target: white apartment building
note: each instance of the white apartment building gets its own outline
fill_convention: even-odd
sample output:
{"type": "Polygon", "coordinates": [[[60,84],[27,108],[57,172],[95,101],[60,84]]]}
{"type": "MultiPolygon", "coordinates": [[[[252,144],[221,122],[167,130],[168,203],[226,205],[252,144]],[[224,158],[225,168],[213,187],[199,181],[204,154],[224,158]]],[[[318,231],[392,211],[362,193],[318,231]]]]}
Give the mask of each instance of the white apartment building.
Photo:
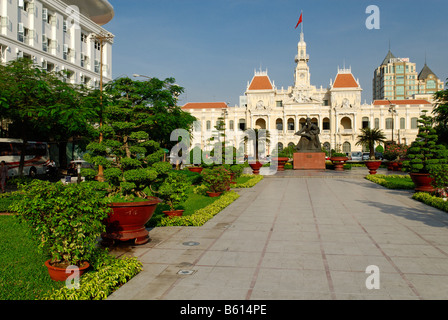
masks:
{"type": "Polygon", "coordinates": [[[29,58],[36,64],[49,72],[67,70],[65,81],[75,84],[84,84],[92,88],[99,88],[101,77],[100,72],[102,63],[102,81],[107,82],[112,79],[112,54],[113,36],[101,26],[111,20],[114,14],[113,9],[107,0],[93,0],[88,2],[80,0],[0,0],[0,62],[5,63],[21,57],[29,58]]]}
{"type": "Polygon", "coordinates": [[[182,109],[188,111],[198,119],[193,131],[192,147],[199,146],[204,150],[212,148],[212,137],[217,135],[213,131],[219,121],[225,121],[227,143],[241,149],[243,131],[249,128],[269,130],[273,142],[268,148],[268,154],[276,145],[281,149],[290,145],[297,145],[300,137],[294,134],[300,130],[308,118],[319,126],[321,131],[320,139],[322,146],[328,150],[333,149],[347,153],[362,151],[362,147],[355,145],[361,129],[365,127],[378,128],[382,130],[389,141],[409,144],[414,141],[418,132],[417,121],[423,110],[432,111],[433,105],[427,99],[377,100],[370,104],[362,103],[361,98],[362,89],[359,82],[353,74],[351,68],[338,69],[336,76],[327,87],[317,87],[310,84],[309,56],[303,33],[301,33],[295,60],[294,85],[287,88],[277,88],[266,71],[256,71],[251,81],[248,82],[245,95],[240,97],[240,106],[231,107],[223,103],[187,103],[182,109]]]}

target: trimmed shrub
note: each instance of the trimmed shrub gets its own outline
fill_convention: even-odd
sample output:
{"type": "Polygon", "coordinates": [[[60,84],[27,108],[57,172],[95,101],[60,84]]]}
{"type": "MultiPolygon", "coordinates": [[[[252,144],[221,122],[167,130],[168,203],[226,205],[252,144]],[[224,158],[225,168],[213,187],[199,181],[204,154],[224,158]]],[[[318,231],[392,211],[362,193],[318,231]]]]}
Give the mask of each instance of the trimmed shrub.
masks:
{"type": "Polygon", "coordinates": [[[437,197],[430,194],[426,192],[417,192],[411,197],[414,199],[421,202],[446,212],[448,212],[448,201],[443,200],[443,198],[437,197]]]}

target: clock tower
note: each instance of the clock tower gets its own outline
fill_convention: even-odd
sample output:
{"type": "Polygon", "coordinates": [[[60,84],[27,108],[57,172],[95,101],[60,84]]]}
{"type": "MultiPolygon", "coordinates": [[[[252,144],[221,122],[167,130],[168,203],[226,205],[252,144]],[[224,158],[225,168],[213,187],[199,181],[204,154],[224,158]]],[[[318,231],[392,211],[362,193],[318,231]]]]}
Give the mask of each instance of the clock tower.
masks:
{"type": "Polygon", "coordinates": [[[309,56],[306,49],[306,44],[304,40],[303,30],[300,34],[300,40],[298,44],[298,55],[294,58],[297,65],[295,71],[295,87],[306,88],[310,86],[310,76],[308,63],[309,61],[309,56]]]}

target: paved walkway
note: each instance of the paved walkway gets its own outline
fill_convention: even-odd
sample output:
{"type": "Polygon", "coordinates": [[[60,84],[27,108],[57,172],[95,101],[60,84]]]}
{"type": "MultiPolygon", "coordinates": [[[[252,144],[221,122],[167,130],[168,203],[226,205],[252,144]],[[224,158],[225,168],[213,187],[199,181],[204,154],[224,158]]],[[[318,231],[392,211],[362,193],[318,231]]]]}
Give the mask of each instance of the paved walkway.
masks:
{"type": "MultiPolygon", "coordinates": [[[[365,180],[366,168],[355,168],[340,174],[333,171],[318,172],[289,170],[266,178],[253,188],[238,191],[241,197],[202,227],[178,227],[156,228],[150,231],[151,242],[142,246],[128,248],[126,254],[137,256],[144,265],[142,272],[109,297],[110,300],[229,300],[368,299],[448,299],[448,215],[411,199],[410,191],[391,191],[365,180]],[[366,282],[371,285],[379,284],[379,288],[367,289],[366,282]],[[365,273],[368,266],[375,266],[373,273],[365,273]]],[[[115,253],[124,253],[122,248],[115,253]]],[[[384,169],[378,173],[388,173],[384,169]]]]}

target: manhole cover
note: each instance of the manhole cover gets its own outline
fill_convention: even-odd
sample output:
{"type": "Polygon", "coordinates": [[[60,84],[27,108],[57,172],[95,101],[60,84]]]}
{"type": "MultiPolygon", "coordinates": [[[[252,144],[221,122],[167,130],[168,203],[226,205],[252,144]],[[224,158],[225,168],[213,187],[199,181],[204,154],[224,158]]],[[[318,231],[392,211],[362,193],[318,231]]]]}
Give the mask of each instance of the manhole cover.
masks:
{"type": "Polygon", "coordinates": [[[201,243],[198,242],[190,241],[186,242],[184,242],[183,245],[186,246],[197,246],[201,243]]]}
{"type": "Polygon", "coordinates": [[[181,270],[176,274],[183,275],[191,275],[196,271],[190,270],[181,270]]]}

